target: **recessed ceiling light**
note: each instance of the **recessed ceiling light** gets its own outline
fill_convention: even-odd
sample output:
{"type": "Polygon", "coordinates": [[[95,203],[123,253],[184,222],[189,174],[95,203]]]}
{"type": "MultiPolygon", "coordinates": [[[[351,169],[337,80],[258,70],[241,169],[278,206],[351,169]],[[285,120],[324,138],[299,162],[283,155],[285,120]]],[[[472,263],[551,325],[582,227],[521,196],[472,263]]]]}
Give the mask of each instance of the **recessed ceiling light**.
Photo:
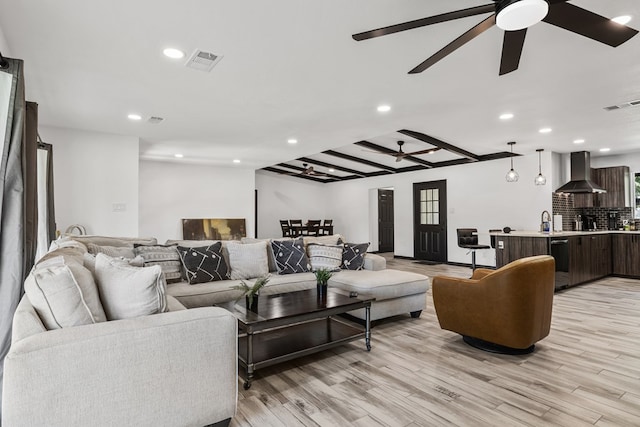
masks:
{"type": "Polygon", "coordinates": [[[173,157],[179,158],[183,158],[184,156],[183,154],[177,153],[173,155],[175,156],[173,157]]]}
{"type": "Polygon", "coordinates": [[[611,21],[615,22],[622,25],[626,25],[631,20],[631,16],[627,15],[623,15],[611,19],[611,21]]]}
{"type": "Polygon", "coordinates": [[[377,111],[380,112],[389,112],[391,109],[392,108],[388,105],[381,105],[377,107],[377,111]]]}
{"type": "Polygon", "coordinates": [[[581,144],[585,142],[585,140],[583,139],[577,139],[572,142],[575,144],[581,144]]]}
{"type": "Polygon", "coordinates": [[[539,131],[539,133],[549,133],[553,130],[550,128],[541,128],[539,131]]]}
{"type": "Polygon", "coordinates": [[[167,48],[163,50],[163,54],[168,57],[174,59],[180,59],[184,57],[185,56],[184,52],[174,48],[167,48]]]}
{"type": "Polygon", "coordinates": [[[136,114],[129,114],[127,117],[131,120],[133,120],[138,121],[142,119],[142,117],[140,115],[136,114]]]}
{"type": "Polygon", "coordinates": [[[289,139],[286,141],[290,144],[297,144],[298,142],[298,140],[293,138],[289,139]]]}
{"type": "Polygon", "coordinates": [[[603,152],[609,152],[610,150],[610,148],[602,148],[598,151],[603,152]]]}
{"type": "Polygon", "coordinates": [[[234,163],[239,164],[237,163],[241,163],[241,160],[237,159],[234,159],[233,162],[234,163]]]}
{"type": "Polygon", "coordinates": [[[514,117],[514,114],[510,113],[505,113],[503,114],[502,114],[498,117],[502,120],[506,120],[510,119],[514,117]]]}

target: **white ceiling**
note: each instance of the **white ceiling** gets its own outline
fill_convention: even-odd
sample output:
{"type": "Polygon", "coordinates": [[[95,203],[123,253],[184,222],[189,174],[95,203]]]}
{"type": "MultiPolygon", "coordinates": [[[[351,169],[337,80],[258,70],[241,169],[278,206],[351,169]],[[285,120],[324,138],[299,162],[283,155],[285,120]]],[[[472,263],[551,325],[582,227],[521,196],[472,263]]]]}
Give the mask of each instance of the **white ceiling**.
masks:
{"type": "MultiPolygon", "coordinates": [[[[565,152],[611,148],[610,155],[640,150],[640,107],[608,112],[602,107],[640,99],[640,34],[616,49],[541,22],[528,30],[519,70],[499,78],[498,73],[503,32],[494,27],[421,74],[407,75],[408,71],[485,17],[466,18],[361,42],[351,39],[353,33],[483,4],[488,0],[410,0],[236,1],[188,0],[179,2],[150,0],[90,2],[81,0],[31,1],[0,0],[0,24],[10,51],[3,54],[24,60],[28,100],[38,102],[40,124],[137,136],[141,137],[141,157],[174,160],[174,153],[183,153],[185,161],[230,165],[233,159],[241,159],[243,166],[258,168],[366,140],[393,147],[399,128],[419,131],[480,155],[508,150],[507,141],[517,141],[516,153],[533,154],[536,148],[565,152]],[[170,45],[191,54],[197,48],[225,56],[210,74],[184,67],[185,60],[169,60],[161,52],[170,45]],[[160,125],[128,121],[130,112],[166,118],[160,125]],[[379,114],[375,106],[385,103],[393,107],[390,113],[379,114]],[[516,118],[506,122],[497,119],[502,112],[513,112],[516,118]],[[548,136],[537,133],[545,125],[554,129],[548,136]],[[581,147],[571,143],[576,138],[587,139],[581,147]],[[295,147],[286,143],[292,136],[300,141],[295,147]]],[[[575,0],[571,3],[608,17],[628,14],[634,17],[629,26],[640,29],[640,2],[636,0],[575,0]]],[[[404,151],[420,150],[426,146],[413,142],[404,151]]]]}

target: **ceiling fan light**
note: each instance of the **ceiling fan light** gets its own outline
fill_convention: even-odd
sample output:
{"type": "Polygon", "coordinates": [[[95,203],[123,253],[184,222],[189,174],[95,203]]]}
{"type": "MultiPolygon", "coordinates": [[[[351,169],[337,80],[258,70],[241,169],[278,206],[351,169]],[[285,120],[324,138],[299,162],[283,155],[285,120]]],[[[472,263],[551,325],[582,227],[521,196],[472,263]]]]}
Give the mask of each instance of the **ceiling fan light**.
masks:
{"type": "Polygon", "coordinates": [[[500,28],[506,31],[515,31],[527,28],[541,21],[547,15],[549,7],[548,3],[544,0],[507,0],[502,2],[498,5],[496,17],[496,25],[500,28]]]}

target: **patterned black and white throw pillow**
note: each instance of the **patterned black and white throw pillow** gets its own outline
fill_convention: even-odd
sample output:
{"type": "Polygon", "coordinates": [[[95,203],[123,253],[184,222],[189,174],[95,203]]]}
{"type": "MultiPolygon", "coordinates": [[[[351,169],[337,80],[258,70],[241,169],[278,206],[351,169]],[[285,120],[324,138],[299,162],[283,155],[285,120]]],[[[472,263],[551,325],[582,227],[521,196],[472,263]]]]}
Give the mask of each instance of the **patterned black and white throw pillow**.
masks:
{"type": "Polygon", "coordinates": [[[182,263],[175,244],[173,245],[144,245],[134,243],[134,247],[133,251],[136,256],[141,256],[144,260],[144,266],[147,267],[155,265],[160,265],[165,277],[167,283],[173,283],[181,281],[181,269],[182,263]]]}
{"type": "Polygon", "coordinates": [[[348,270],[362,270],[364,267],[364,257],[369,246],[369,243],[354,244],[352,243],[343,243],[344,248],[342,258],[342,264],[341,268],[348,270]]]}
{"type": "Polygon", "coordinates": [[[274,240],[271,242],[273,253],[275,258],[278,274],[287,274],[309,272],[310,268],[309,261],[305,251],[303,240],[301,237],[295,240],[285,241],[274,240]]]}
{"type": "Polygon", "coordinates": [[[216,242],[215,244],[194,248],[178,246],[177,250],[180,256],[189,284],[204,283],[214,281],[225,280],[229,278],[229,269],[225,260],[222,254],[222,242],[216,242]]]}

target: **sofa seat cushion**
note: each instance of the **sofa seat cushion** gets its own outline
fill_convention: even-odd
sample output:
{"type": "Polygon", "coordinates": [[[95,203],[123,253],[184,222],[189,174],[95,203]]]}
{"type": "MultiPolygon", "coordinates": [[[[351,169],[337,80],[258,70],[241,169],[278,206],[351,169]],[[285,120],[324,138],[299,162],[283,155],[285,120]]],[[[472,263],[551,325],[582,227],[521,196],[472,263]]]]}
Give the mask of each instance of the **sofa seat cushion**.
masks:
{"type": "Polygon", "coordinates": [[[232,289],[232,287],[240,285],[241,280],[223,280],[210,282],[194,284],[190,284],[185,281],[171,284],[167,284],[167,294],[173,296],[188,308],[210,306],[214,304],[228,302],[239,298],[243,295],[241,291],[232,289]]]}
{"type": "Polygon", "coordinates": [[[344,270],[334,274],[329,281],[329,286],[334,286],[348,291],[352,291],[373,296],[378,300],[385,300],[415,294],[426,293],[429,287],[429,281],[428,277],[420,274],[390,269],[376,271],[362,270],[356,271],[344,270]]]}
{"type": "Polygon", "coordinates": [[[268,283],[261,291],[263,294],[271,294],[311,289],[316,287],[316,279],[314,274],[310,272],[305,273],[300,273],[284,275],[272,275],[268,283]]]}

